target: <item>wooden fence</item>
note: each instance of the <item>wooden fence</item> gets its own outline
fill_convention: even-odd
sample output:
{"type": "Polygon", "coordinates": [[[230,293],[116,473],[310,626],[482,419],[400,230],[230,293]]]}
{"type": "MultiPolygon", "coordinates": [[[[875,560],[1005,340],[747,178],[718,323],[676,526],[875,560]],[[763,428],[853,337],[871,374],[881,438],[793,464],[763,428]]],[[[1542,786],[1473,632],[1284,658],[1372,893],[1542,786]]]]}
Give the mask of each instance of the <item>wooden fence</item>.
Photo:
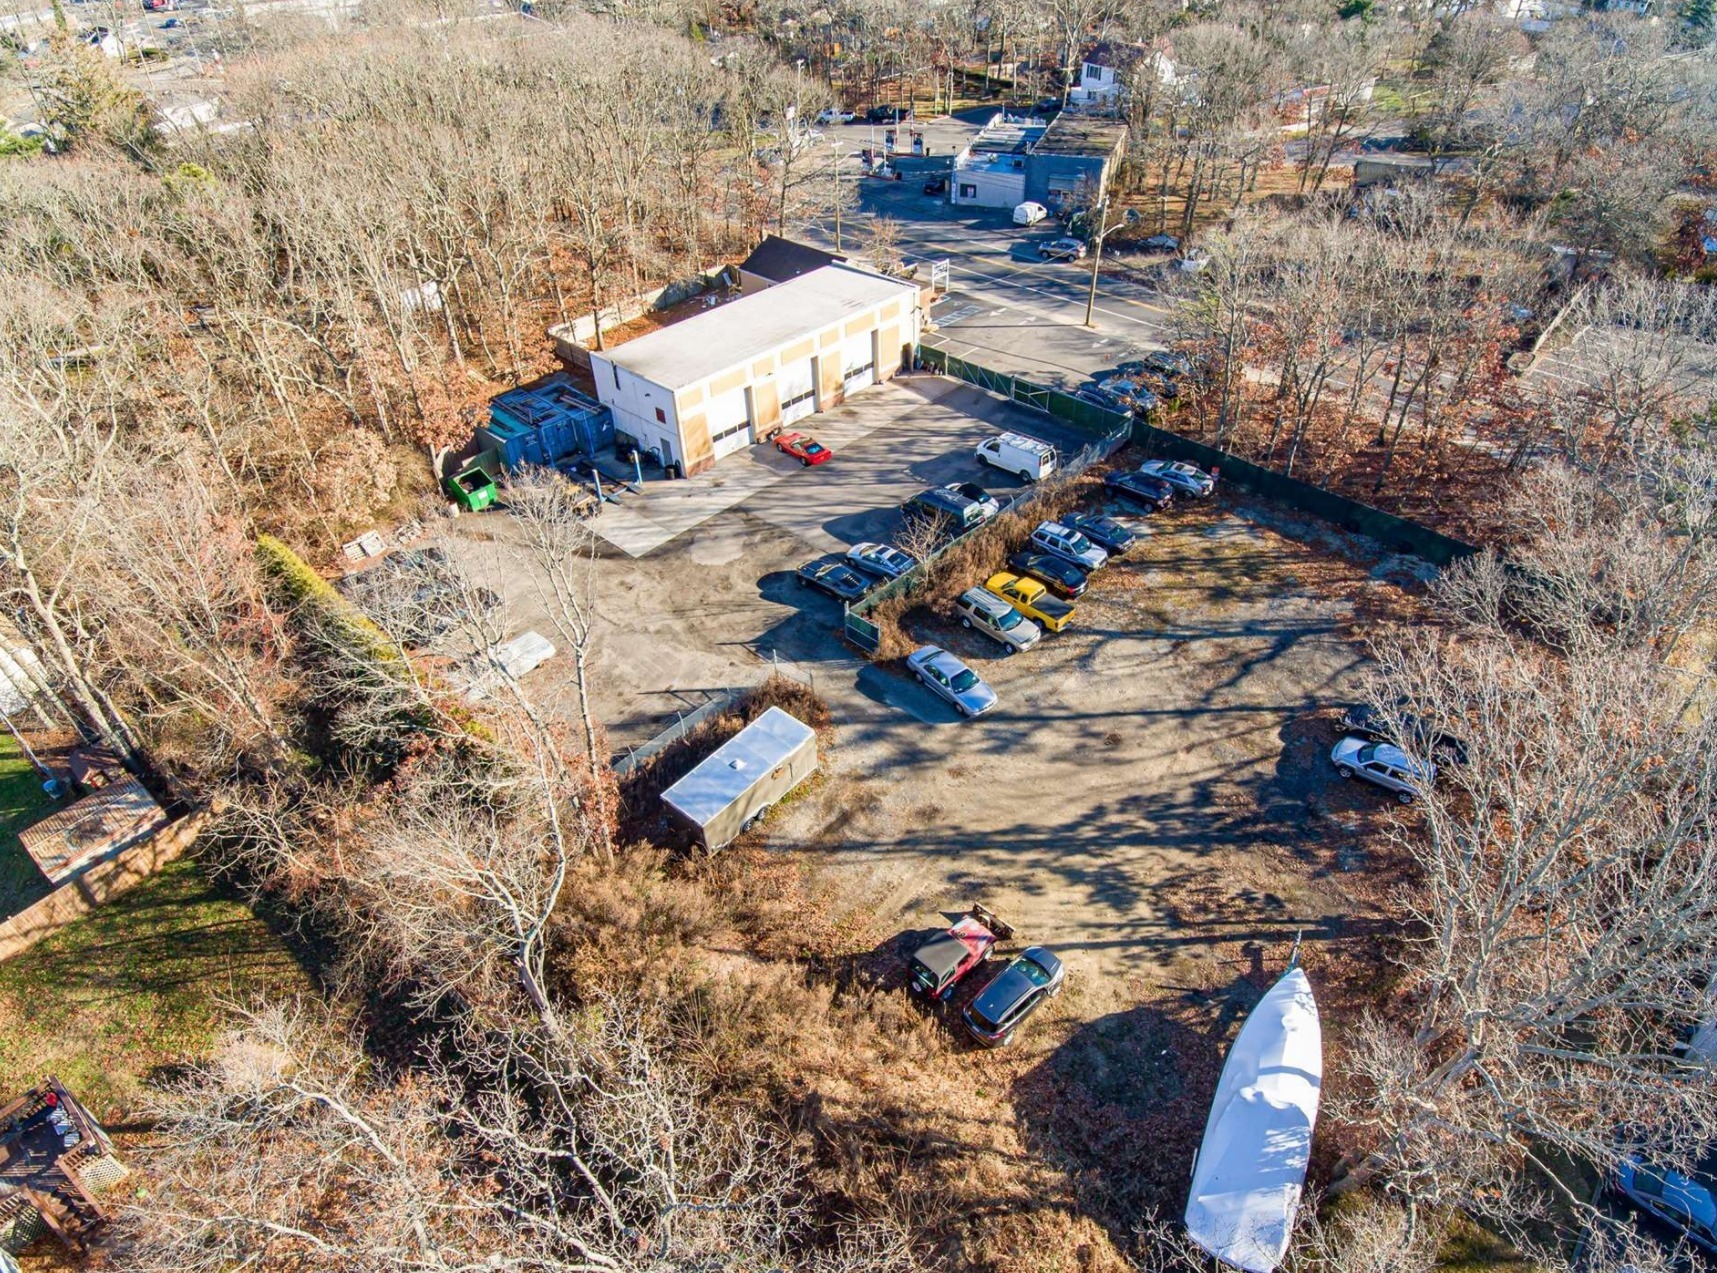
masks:
{"type": "Polygon", "coordinates": [[[0,963],[5,961],[87,914],[111,898],[129,890],[184,853],[202,833],[210,817],[208,810],[198,810],[172,823],[109,858],[96,863],[75,878],[0,923],[0,963]]]}

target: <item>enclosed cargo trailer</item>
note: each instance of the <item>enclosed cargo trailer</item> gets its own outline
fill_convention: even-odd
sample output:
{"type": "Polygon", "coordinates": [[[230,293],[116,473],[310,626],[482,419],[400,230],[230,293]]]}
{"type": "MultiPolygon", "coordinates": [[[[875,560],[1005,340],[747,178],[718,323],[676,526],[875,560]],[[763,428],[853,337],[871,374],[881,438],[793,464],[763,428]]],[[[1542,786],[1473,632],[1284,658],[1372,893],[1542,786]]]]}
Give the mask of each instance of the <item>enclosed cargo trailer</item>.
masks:
{"type": "Polygon", "coordinates": [[[778,707],[771,707],[662,794],[664,804],[706,850],[713,853],[728,844],[817,769],[818,761],[815,731],[778,707]]]}

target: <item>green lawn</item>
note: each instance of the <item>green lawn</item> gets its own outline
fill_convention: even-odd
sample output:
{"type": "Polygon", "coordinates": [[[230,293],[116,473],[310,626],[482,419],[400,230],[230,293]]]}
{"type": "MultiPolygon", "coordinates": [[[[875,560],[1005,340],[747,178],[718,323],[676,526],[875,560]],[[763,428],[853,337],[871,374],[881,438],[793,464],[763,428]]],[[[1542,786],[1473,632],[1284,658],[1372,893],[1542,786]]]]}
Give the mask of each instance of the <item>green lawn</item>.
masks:
{"type": "Polygon", "coordinates": [[[49,813],[54,804],[42,790],[41,779],[10,732],[0,730],[0,918],[10,915],[49,891],[50,886],[17,841],[17,834],[49,813]]]}
{"type": "Polygon", "coordinates": [[[151,879],[0,966],[0,1075],[9,1091],[54,1072],[100,1117],[123,1127],[150,1076],[205,1056],[224,1016],[224,1004],[313,990],[312,983],[281,938],[243,903],[209,881],[189,858],[172,863],[151,879]]]}

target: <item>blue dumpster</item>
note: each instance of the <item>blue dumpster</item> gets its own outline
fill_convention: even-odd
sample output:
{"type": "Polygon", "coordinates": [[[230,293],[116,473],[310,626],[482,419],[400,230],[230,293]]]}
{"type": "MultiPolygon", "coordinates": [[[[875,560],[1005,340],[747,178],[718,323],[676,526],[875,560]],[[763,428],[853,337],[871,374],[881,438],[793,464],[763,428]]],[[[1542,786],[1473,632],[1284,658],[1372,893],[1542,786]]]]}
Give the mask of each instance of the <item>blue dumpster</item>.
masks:
{"type": "Polygon", "coordinates": [[[564,374],[558,373],[534,384],[510,390],[492,399],[490,422],[480,430],[484,443],[498,451],[503,465],[510,469],[526,464],[552,467],[574,456],[593,458],[614,446],[614,424],[611,409],[574,386],[564,374]]]}

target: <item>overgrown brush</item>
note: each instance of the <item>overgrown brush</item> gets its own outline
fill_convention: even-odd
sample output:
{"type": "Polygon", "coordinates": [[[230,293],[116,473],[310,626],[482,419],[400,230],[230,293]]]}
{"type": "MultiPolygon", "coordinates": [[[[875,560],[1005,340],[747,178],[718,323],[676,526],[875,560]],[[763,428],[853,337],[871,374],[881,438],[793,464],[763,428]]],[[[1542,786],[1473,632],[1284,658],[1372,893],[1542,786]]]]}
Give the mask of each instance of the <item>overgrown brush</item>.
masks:
{"type": "Polygon", "coordinates": [[[810,686],[776,672],[629,773],[620,783],[619,838],[622,843],[679,844],[684,834],[665,816],[660,796],[693,769],[696,765],[771,707],[779,707],[827,739],[832,731],[832,718],[827,704],[810,686]]]}
{"type": "Polygon", "coordinates": [[[1036,486],[1023,510],[1008,509],[984,525],[951,544],[921,565],[915,589],[881,600],[864,615],[878,626],[880,643],[875,657],[880,661],[904,658],[917,646],[904,621],[914,613],[947,611],[961,594],[1005,568],[1008,556],[1027,546],[1032,532],[1041,521],[1054,520],[1082,506],[1101,488],[1097,478],[1088,470],[1078,473],[1058,472],[1036,486]]]}

